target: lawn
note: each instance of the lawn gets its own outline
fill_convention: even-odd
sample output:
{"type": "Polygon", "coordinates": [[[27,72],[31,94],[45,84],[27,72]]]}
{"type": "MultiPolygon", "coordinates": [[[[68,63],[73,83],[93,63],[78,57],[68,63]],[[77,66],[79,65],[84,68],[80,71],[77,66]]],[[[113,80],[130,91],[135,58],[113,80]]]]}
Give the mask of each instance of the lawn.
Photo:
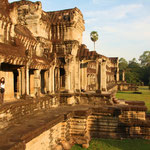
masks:
{"type": "Polygon", "coordinates": [[[134,101],[144,101],[148,109],[148,112],[150,112],[150,91],[148,87],[149,86],[140,86],[139,88],[139,92],[142,92],[142,94],[134,94],[133,91],[128,91],[118,92],[116,96],[118,99],[122,99],[134,101]]]}
{"type": "MultiPolygon", "coordinates": [[[[87,150],[150,150],[150,142],[149,140],[135,139],[131,139],[133,140],[129,139],[120,140],[104,139],[93,139],[90,143],[90,145],[88,149],[87,150]]],[[[87,149],[84,149],[80,146],[78,145],[74,145],[76,146],[73,146],[71,150],[85,150],[87,149]]]]}
{"type": "MultiPolygon", "coordinates": [[[[90,147],[86,150],[150,150],[150,140],[134,139],[115,140],[110,139],[92,139],[90,143],[90,147]]],[[[122,99],[134,101],[144,101],[148,109],[148,112],[150,112],[150,91],[147,86],[143,86],[139,87],[139,92],[142,92],[142,94],[134,94],[133,91],[118,92],[116,96],[118,99],[122,99]]],[[[74,145],[71,150],[85,150],[87,149],[83,149],[80,145],[74,145]]]]}

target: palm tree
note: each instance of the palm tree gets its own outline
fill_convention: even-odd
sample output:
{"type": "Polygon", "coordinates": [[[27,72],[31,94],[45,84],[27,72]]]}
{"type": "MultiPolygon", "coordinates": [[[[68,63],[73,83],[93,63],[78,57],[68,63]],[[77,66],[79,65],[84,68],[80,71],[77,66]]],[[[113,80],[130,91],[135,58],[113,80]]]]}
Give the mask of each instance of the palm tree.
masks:
{"type": "Polygon", "coordinates": [[[92,31],[90,34],[91,39],[94,43],[94,52],[95,50],[95,43],[98,39],[98,33],[96,31],[92,31]]]}

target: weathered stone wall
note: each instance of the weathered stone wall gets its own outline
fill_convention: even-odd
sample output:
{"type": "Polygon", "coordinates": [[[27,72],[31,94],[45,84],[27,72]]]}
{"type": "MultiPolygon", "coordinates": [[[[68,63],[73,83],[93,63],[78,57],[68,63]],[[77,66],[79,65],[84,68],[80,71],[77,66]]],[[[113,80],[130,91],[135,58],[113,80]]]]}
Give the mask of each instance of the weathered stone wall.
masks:
{"type": "Polygon", "coordinates": [[[27,143],[26,142],[26,146],[25,150],[50,150],[54,149],[56,145],[58,145],[60,143],[61,135],[61,128],[62,124],[61,122],[59,123],[43,133],[37,137],[27,143]]]}
{"type": "Polygon", "coordinates": [[[118,90],[121,91],[137,91],[138,90],[138,86],[134,85],[136,84],[131,84],[124,82],[120,82],[116,85],[118,86],[118,90]]]}
{"type": "Polygon", "coordinates": [[[30,100],[24,101],[26,100],[20,100],[20,102],[15,102],[11,104],[6,104],[0,107],[0,129],[3,129],[7,127],[12,124],[16,123],[17,122],[21,119],[22,119],[28,115],[30,115],[40,110],[49,109],[53,107],[55,107],[59,105],[59,103],[56,97],[50,98],[52,97],[47,97],[49,98],[44,98],[41,100],[36,99],[30,100]]]}

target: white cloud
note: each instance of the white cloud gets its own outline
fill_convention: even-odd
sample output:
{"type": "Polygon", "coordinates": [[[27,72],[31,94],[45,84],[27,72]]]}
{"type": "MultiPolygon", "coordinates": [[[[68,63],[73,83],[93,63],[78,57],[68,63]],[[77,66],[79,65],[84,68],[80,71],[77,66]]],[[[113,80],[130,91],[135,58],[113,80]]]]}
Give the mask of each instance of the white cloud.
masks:
{"type": "Polygon", "coordinates": [[[85,16],[90,18],[91,17],[101,17],[106,18],[106,17],[110,19],[116,19],[114,20],[122,19],[126,17],[131,14],[135,13],[144,7],[143,6],[142,4],[131,4],[129,5],[122,5],[115,7],[111,9],[99,11],[91,11],[85,12],[85,16]]]}
{"type": "Polygon", "coordinates": [[[150,17],[149,13],[145,12],[144,6],[141,4],[133,4],[129,5],[125,5],[127,6],[121,5],[113,8],[109,10],[100,11],[96,11],[86,12],[87,21],[86,21],[88,29],[84,34],[83,42],[88,46],[91,51],[93,48],[93,44],[90,40],[89,35],[92,30],[96,30],[99,34],[99,39],[96,43],[96,45],[98,52],[104,55],[109,56],[114,56],[123,57],[127,59],[127,60],[131,60],[134,57],[138,58],[143,52],[145,50],[150,49],[150,41],[149,43],[150,35],[150,17]]]}

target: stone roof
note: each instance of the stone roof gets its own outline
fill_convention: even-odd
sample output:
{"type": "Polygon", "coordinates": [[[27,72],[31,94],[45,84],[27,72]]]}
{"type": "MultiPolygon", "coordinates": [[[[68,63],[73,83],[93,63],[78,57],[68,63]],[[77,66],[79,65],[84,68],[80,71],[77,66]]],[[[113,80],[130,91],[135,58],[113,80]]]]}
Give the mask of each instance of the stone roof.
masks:
{"type": "Polygon", "coordinates": [[[85,59],[95,59],[99,57],[101,57],[103,56],[99,54],[95,51],[89,51],[89,49],[87,49],[86,45],[82,44],[79,48],[77,56],[80,60],[85,59]]]}
{"type": "Polygon", "coordinates": [[[37,40],[35,38],[32,34],[30,30],[25,26],[18,24],[15,26],[15,31],[16,33],[24,36],[29,38],[30,39],[37,40]]]}
{"type": "Polygon", "coordinates": [[[29,1],[23,0],[25,1],[17,1],[10,3],[10,8],[11,8],[15,6],[20,6],[26,4],[32,4],[30,3],[34,4],[36,2],[29,1]]]}
{"type": "Polygon", "coordinates": [[[10,56],[13,55],[11,56],[21,57],[25,57],[25,46],[24,48],[23,44],[20,43],[19,40],[15,39],[15,44],[14,45],[8,44],[0,43],[0,55],[6,56],[10,56]]]}
{"type": "Polygon", "coordinates": [[[83,18],[83,16],[80,10],[76,7],[75,8],[62,10],[56,11],[45,12],[47,13],[49,17],[49,22],[50,20],[51,24],[58,24],[72,22],[73,21],[75,12],[78,12],[83,18]]]}

